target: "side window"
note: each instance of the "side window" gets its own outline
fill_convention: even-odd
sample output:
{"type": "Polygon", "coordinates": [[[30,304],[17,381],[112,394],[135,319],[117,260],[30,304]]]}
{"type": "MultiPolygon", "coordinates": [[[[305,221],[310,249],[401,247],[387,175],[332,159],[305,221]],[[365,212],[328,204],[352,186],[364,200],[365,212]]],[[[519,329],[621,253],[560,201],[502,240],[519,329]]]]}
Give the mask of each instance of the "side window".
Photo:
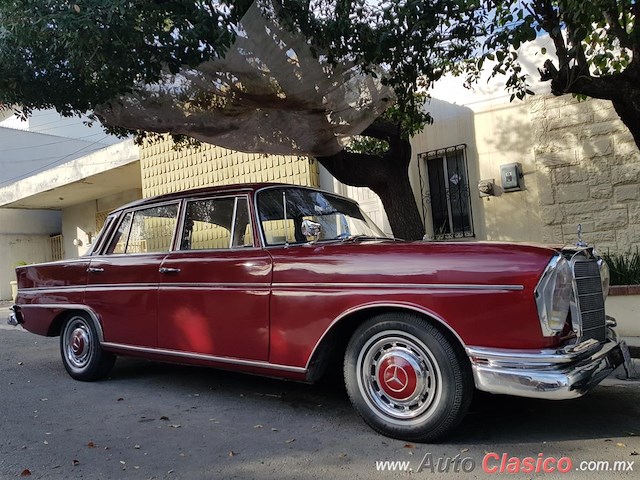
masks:
{"type": "Polygon", "coordinates": [[[180,244],[182,250],[193,250],[226,249],[235,247],[252,246],[253,242],[249,212],[246,198],[227,198],[196,200],[187,203],[184,226],[180,244]]]}
{"type": "Polygon", "coordinates": [[[165,205],[129,212],[125,215],[107,252],[114,254],[125,254],[159,252],[169,251],[177,218],[178,204],[165,205]]]}

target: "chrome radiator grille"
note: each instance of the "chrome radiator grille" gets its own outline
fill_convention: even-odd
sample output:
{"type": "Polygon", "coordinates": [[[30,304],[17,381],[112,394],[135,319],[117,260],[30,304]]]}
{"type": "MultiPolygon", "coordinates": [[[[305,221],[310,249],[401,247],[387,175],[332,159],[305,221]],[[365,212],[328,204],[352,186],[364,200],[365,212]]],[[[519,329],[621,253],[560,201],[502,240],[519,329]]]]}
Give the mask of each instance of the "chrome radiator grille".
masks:
{"type": "Polygon", "coordinates": [[[582,331],[582,339],[594,339],[600,341],[604,341],[606,337],[605,328],[605,318],[604,301],[599,268],[596,259],[577,258],[573,263],[573,268],[576,285],[577,305],[581,319],[582,331]]]}

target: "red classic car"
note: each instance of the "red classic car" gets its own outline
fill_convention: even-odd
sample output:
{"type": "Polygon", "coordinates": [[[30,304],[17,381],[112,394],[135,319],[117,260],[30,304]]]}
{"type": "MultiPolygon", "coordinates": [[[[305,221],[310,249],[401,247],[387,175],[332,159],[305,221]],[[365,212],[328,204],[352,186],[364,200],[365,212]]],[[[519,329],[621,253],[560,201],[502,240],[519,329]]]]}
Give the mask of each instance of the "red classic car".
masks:
{"type": "Polygon", "coordinates": [[[464,242],[455,243],[405,242],[386,236],[351,200],[315,189],[286,185],[261,184],[208,188],[142,200],[111,212],[88,254],[82,258],[16,268],[19,291],[9,322],[40,335],[59,336],[63,365],[73,378],[86,381],[100,379],[109,373],[117,355],[135,355],[152,359],[217,367],[308,382],[316,381],[336,359],[342,363],[347,391],[356,410],[372,428],[386,435],[412,441],[432,441],[451,431],[465,415],[474,390],[548,399],[566,399],[582,395],[628,358],[628,351],[611,328],[615,323],[603,310],[608,287],[608,268],[591,247],[556,248],[521,244],[464,242]]]}

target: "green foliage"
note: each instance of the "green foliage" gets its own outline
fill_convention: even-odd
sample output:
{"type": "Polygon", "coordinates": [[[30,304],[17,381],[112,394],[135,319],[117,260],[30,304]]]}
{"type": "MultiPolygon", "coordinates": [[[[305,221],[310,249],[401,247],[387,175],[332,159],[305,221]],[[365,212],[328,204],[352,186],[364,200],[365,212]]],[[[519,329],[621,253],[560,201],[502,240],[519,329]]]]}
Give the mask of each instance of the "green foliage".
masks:
{"type": "Polygon", "coordinates": [[[21,113],[26,116],[34,109],[54,108],[64,115],[82,114],[120,95],[132,92],[140,83],[155,83],[163,71],[175,72],[182,67],[195,65],[224,53],[234,38],[231,26],[248,2],[225,2],[221,8],[214,8],[220,2],[200,0],[166,2],[142,0],[78,0],[74,1],[44,0],[0,0],[0,105],[20,105],[21,113]]]}
{"type": "MultiPolygon", "coordinates": [[[[517,51],[523,44],[534,40],[544,33],[548,34],[553,42],[558,60],[558,71],[565,69],[564,84],[554,86],[554,93],[571,93],[606,98],[605,93],[592,89],[588,91],[578,85],[577,80],[592,77],[601,78],[625,72],[632,62],[632,52],[640,46],[640,32],[637,25],[638,6],[636,0],[593,0],[586,2],[581,0],[483,0],[482,5],[487,35],[481,56],[470,62],[466,71],[469,82],[475,81],[484,62],[488,60],[495,62],[491,75],[508,74],[506,87],[512,94],[512,100],[533,93],[529,87],[527,77],[522,72],[517,51]]],[[[548,76],[547,80],[553,80],[557,72],[542,72],[548,76]]]]}
{"type": "Polygon", "coordinates": [[[282,8],[278,12],[290,28],[305,35],[319,56],[326,57],[330,62],[349,61],[360,66],[363,70],[375,74],[384,73],[384,82],[393,88],[398,100],[394,111],[389,111],[386,115],[394,115],[403,125],[403,131],[410,135],[421,129],[431,118],[424,111],[425,93],[432,83],[448,72],[457,69],[464,60],[470,57],[479,45],[478,37],[482,32],[480,21],[483,15],[479,9],[482,0],[405,0],[401,1],[391,0],[281,0],[282,8]]]}
{"type": "MultiPolygon", "coordinates": [[[[156,83],[163,71],[174,72],[224,54],[234,39],[234,25],[252,2],[248,0],[186,0],[170,1],[130,0],[0,0],[0,108],[19,104],[24,116],[37,108],[54,108],[64,115],[83,114],[122,95],[134,92],[139,85],[156,83]]],[[[353,62],[367,72],[383,76],[384,81],[394,88],[398,101],[394,111],[388,112],[401,123],[407,135],[418,131],[431,118],[424,111],[425,92],[432,82],[459,66],[478,46],[477,40],[480,0],[273,0],[273,7],[264,3],[265,12],[279,15],[290,29],[306,36],[312,49],[321,60],[353,62]]],[[[130,132],[126,128],[111,127],[110,132],[124,135],[130,132]]]]}
{"type": "Polygon", "coordinates": [[[366,136],[357,136],[345,149],[350,152],[381,156],[385,154],[389,149],[389,143],[383,140],[366,136]]]}
{"type": "Polygon", "coordinates": [[[611,278],[610,285],[635,285],[640,284],[640,253],[637,251],[624,254],[605,254],[603,257],[609,266],[611,278]]]}

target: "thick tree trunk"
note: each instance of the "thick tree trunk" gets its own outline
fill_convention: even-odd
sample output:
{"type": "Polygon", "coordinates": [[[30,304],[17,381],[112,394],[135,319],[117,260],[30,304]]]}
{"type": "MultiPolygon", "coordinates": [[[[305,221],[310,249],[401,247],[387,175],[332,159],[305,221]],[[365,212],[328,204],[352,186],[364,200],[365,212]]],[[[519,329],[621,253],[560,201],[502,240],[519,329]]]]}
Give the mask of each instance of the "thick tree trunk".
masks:
{"type": "MultiPolygon", "coordinates": [[[[636,102],[632,102],[627,99],[622,101],[616,99],[612,102],[615,109],[623,123],[627,126],[634,139],[637,146],[640,150],[640,106],[636,102]]],[[[640,97],[640,88],[639,90],[634,97],[640,97]]]]}
{"type": "Polygon", "coordinates": [[[411,158],[411,148],[409,142],[400,138],[397,132],[397,128],[383,122],[377,122],[365,131],[364,135],[387,140],[390,147],[388,152],[381,156],[343,151],[331,156],[316,158],[336,179],[345,184],[358,187],[367,187],[374,191],[380,198],[387,214],[394,236],[407,240],[420,240],[425,233],[422,219],[409,181],[408,168],[411,158]]]}

